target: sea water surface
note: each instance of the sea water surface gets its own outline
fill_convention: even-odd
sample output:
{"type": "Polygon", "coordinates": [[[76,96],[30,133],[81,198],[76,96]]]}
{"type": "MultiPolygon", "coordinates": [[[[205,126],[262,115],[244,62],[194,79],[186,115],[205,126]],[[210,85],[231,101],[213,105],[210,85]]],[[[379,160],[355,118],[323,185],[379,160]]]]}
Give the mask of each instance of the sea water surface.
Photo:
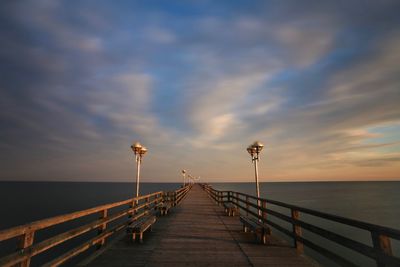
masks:
{"type": "MultiPolygon", "coordinates": [[[[305,183],[261,183],[261,197],[281,201],[300,206],[350,218],[399,229],[400,225],[400,182],[309,182],[305,183]]],[[[135,190],[135,183],[105,183],[41,182],[0,182],[0,230],[37,220],[97,206],[130,198],[135,190]]],[[[303,216],[302,219],[322,226],[326,229],[337,232],[365,243],[371,245],[369,233],[329,222],[309,216],[303,216]]],[[[304,230],[304,236],[325,247],[329,248],[343,256],[353,259],[359,266],[375,266],[374,262],[368,259],[309,233],[304,230]]],[[[213,183],[215,189],[236,191],[255,195],[255,183],[213,183]]],[[[177,183],[141,183],[141,193],[145,194],[161,190],[167,191],[176,189],[181,185],[177,183]]],[[[68,225],[64,224],[36,234],[36,240],[42,240],[53,234],[61,232],[69,227],[93,220],[92,216],[68,225]]],[[[73,242],[55,249],[33,259],[33,266],[38,266],[55,255],[64,252],[68,246],[72,246],[73,242]]],[[[325,266],[335,266],[333,263],[306,248],[306,253],[325,266]]],[[[15,248],[15,240],[0,245],[0,257],[6,253],[12,252],[15,248]]],[[[393,242],[393,248],[395,255],[400,256],[399,242],[393,242]]],[[[273,234],[286,238],[273,229],[273,234]]],[[[66,264],[73,266],[79,259],[66,264]]],[[[285,225],[289,230],[291,225],[285,225]]],[[[75,242],[79,244],[79,237],[75,242]]],[[[88,238],[90,234],[81,239],[88,238]]]]}

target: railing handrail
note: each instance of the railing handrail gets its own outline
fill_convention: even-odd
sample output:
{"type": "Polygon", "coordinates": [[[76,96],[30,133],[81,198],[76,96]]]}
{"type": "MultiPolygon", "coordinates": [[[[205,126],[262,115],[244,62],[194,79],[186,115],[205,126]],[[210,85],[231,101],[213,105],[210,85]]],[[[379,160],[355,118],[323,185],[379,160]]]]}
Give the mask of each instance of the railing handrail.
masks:
{"type": "Polygon", "coordinates": [[[83,210],[69,213],[48,218],[36,221],[6,229],[0,231],[0,242],[9,239],[25,234],[27,230],[31,231],[35,231],[50,227],[58,224],[66,222],[83,217],[96,213],[100,211],[117,207],[138,201],[143,199],[147,197],[151,197],[158,194],[162,194],[162,191],[158,191],[150,194],[132,198],[125,200],[117,202],[106,204],[83,210]]]}
{"type": "MultiPolygon", "coordinates": [[[[19,238],[19,244],[16,252],[0,257],[0,266],[12,266],[19,263],[23,266],[29,266],[32,257],[71,239],[93,230],[98,229],[98,235],[95,237],[70,250],[48,263],[49,266],[57,266],[88,249],[90,246],[97,245],[102,246],[108,237],[124,228],[133,221],[149,213],[151,209],[157,207],[157,204],[164,201],[164,196],[169,195],[165,192],[161,191],[156,192],[112,203],[106,204],[83,210],[44,219],[6,229],[0,231],[0,242],[14,238],[19,238]],[[39,242],[34,244],[34,240],[35,232],[56,225],[94,214],[100,213],[101,217],[94,219],[90,222],[68,230],[39,242]],[[107,225],[111,222],[121,218],[126,215],[130,215],[128,219],[122,223],[107,230],[107,225]],[[129,204],[128,208],[111,214],[107,211],[114,208],[119,207],[129,204]]],[[[180,202],[191,188],[189,185],[172,192],[174,196],[174,205],[180,202]]]]}
{"type": "Polygon", "coordinates": [[[302,251],[304,245],[333,260],[342,265],[356,266],[355,264],[339,255],[320,246],[307,239],[302,236],[302,228],[370,258],[375,259],[378,266],[385,266],[385,264],[391,264],[400,265],[400,258],[392,256],[391,242],[389,238],[400,240],[400,230],[348,218],[297,206],[279,201],[263,198],[257,198],[256,196],[234,191],[224,191],[216,190],[209,185],[203,183],[203,187],[217,203],[226,202],[231,202],[239,208],[245,211],[247,215],[251,215],[266,223],[285,234],[293,238],[295,246],[298,250],[302,251]],[[340,223],[349,226],[370,232],[373,246],[370,246],[342,235],[333,232],[320,227],[316,225],[299,219],[300,212],[304,213],[336,223],[340,223]],[[275,222],[267,219],[267,215],[271,215],[279,219],[292,224],[292,231],[289,230],[275,222]],[[286,215],[278,211],[267,208],[266,203],[281,207],[288,208],[291,212],[291,216],[286,215]],[[251,207],[259,211],[257,212],[250,209],[251,207]],[[252,199],[254,203],[250,202],[252,199]]]}
{"type": "Polygon", "coordinates": [[[174,192],[178,194],[179,193],[185,190],[186,190],[192,186],[189,184],[187,185],[185,185],[185,186],[174,191],[174,192]]]}
{"type": "Polygon", "coordinates": [[[175,205],[179,204],[184,198],[189,190],[192,188],[192,185],[190,184],[182,188],[175,191],[174,193],[175,201],[175,205]]]}
{"type": "Polygon", "coordinates": [[[287,203],[279,201],[269,199],[265,198],[258,198],[255,196],[244,193],[233,191],[219,191],[225,193],[236,193],[243,196],[246,196],[255,200],[264,201],[271,204],[283,207],[300,211],[314,216],[344,224],[365,230],[370,231],[381,231],[395,239],[400,239],[400,230],[388,227],[370,223],[354,219],[348,218],[341,216],[319,211],[287,203]]]}

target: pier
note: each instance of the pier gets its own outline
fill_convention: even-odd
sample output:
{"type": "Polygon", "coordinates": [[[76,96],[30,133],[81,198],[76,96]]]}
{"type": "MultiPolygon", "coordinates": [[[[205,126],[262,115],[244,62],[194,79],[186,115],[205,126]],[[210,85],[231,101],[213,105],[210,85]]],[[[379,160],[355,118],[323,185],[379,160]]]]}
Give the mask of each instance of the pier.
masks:
{"type": "Polygon", "coordinates": [[[391,240],[400,240],[400,231],[393,229],[345,218],[276,201],[256,197],[238,192],[216,190],[205,184],[188,185],[173,192],[158,192],[69,214],[63,215],[0,231],[0,242],[17,240],[17,251],[0,257],[0,266],[57,266],[70,263],[80,254],[94,249],[88,256],[73,263],[82,266],[317,266],[316,262],[304,255],[304,248],[310,249],[340,266],[358,266],[353,261],[320,244],[308,238],[303,232],[307,231],[340,245],[345,248],[360,254],[375,262],[377,266],[400,266],[400,259],[393,254],[391,240]],[[325,220],[350,226],[367,232],[371,238],[371,245],[360,242],[310,223],[302,219],[302,215],[311,215],[325,220]],[[58,224],[75,221],[88,216],[97,216],[93,220],[43,240],[35,241],[37,231],[44,231],[58,224]],[[53,248],[85,235],[90,234],[87,240],[67,249],[58,255],[53,255],[50,261],[35,263],[35,257],[42,253],[51,251],[53,248]],[[137,230],[141,237],[144,233],[142,242],[131,240],[137,230]],[[285,241],[276,235],[277,231],[287,235],[291,241],[285,241]],[[289,215],[271,206],[287,209],[289,215]],[[279,224],[273,217],[283,222],[279,224]]]}
{"type": "Polygon", "coordinates": [[[170,216],[161,217],[154,226],[153,231],[147,235],[144,244],[136,243],[132,244],[126,236],[108,248],[99,256],[92,261],[88,266],[213,266],[312,266],[309,261],[302,255],[297,254],[295,249],[291,246],[279,239],[274,239],[266,246],[258,244],[251,233],[244,233],[237,217],[230,217],[226,216],[224,209],[216,204],[199,185],[195,185],[181,204],[171,211],[170,216]]]}

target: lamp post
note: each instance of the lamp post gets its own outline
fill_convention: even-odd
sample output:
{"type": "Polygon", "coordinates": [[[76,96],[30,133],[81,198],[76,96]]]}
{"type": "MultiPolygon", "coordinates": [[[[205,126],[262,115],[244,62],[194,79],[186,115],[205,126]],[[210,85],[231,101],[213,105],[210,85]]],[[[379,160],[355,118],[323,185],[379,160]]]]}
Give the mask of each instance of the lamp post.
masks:
{"type": "Polygon", "coordinates": [[[194,184],[194,182],[196,179],[196,178],[192,176],[189,174],[188,173],[189,183],[190,184],[194,184]]]}
{"type": "Polygon", "coordinates": [[[147,151],[146,147],[142,146],[139,142],[135,142],[131,147],[135,155],[136,164],[137,164],[136,183],[136,197],[140,196],[139,195],[139,190],[140,174],[140,170],[142,158],[143,156],[147,151]]]}
{"type": "Polygon", "coordinates": [[[183,187],[185,187],[185,182],[186,174],[186,170],[183,169],[181,172],[182,172],[183,180],[183,187]]]}
{"type": "MultiPolygon", "coordinates": [[[[259,201],[260,196],[258,168],[258,162],[260,158],[259,155],[264,146],[261,142],[257,141],[255,142],[249,146],[247,148],[248,153],[251,155],[252,161],[253,162],[254,162],[255,173],[256,189],[257,199],[258,197],[257,204],[259,208],[260,206],[260,199],[259,201]]],[[[259,209],[258,212],[259,216],[261,216],[261,212],[259,209]]]]}

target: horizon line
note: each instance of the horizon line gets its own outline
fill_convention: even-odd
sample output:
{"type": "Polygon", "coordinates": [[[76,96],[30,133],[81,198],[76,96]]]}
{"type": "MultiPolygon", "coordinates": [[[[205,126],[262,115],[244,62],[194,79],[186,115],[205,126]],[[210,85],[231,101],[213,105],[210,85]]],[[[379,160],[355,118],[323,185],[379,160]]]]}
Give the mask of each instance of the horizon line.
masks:
{"type": "MultiPolygon", "coordinates": [[[[260,183],[310,183],[317,182],[321,183],[322,182],[326,183],[339,182],[400,182],[400,178],[396,179],[386,180],[304,180],[282,181],[260,181],[260,183]]],[[[137,183],[134,181],[103,181],[83,180],[79,181],[65,180],[0,180],[0,182],[43,182],[66,183],[66,182],[71,183],[137,183]]],[[[254,181],[203,181],[199,183],[203,183],[241,183],[254,183],[254,181]]],[[[141,183],[176,183],[180,184],[183,181],[146,181],[141,183]]]]}

